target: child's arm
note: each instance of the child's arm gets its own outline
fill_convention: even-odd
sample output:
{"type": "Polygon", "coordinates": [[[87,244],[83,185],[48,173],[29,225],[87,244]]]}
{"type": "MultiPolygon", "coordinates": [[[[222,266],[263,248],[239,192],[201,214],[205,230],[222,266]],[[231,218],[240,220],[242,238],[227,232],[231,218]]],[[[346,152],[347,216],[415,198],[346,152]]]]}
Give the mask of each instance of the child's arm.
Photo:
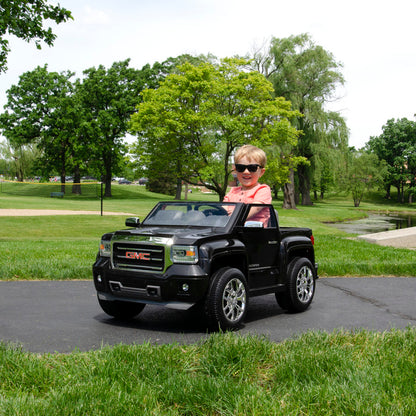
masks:
{"type": "MultiPolygon", "coordinates": [[[[270,204],[272,203],[272,199],[270,187],[266,185],[263,185],[256,193],[253,197],[253,201],[250,201],[250,203],[257,204],[270,204]]],[[[254,216],[260,212],[264,208],[259,206],[260,207],[252,207],[248,216],[248,219],[254,216]]]]}

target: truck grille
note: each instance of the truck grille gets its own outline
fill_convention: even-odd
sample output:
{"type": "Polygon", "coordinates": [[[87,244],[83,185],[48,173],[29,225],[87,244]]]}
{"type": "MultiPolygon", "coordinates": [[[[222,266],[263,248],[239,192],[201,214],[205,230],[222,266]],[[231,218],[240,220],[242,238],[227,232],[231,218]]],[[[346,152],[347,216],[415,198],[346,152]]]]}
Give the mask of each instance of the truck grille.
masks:
{"type": "Polygon", "coordinates": [[[150,244],[135,244],[131,242],[114,242],[112,249],[112,261],[114,269],[131,270],[136,270],[152,272],[160,272],[164,270],[164,247],[150,244]]]}

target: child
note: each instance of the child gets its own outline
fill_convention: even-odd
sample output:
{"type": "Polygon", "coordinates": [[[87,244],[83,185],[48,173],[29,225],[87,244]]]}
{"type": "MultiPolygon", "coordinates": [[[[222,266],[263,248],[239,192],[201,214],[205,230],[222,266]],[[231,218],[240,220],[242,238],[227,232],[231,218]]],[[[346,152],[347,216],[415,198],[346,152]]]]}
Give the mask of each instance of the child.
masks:
{"type": "MultiPolygon", "coordinates": [[[[270,186],[258,183],[259,178],[264,174],[267,159],[264,151],[253,145],[244,145],[237,150],[234,157],[234,165],[238,181],[241,185],[232,188],[224,198],[223,202],[238,202],[264,204],[271,204],[272,200],[270,186]]],[[[252,221],[260,221],[265,222],[266,218],[263,218],[261,211],[264,209],[260,208],[254,208],[250,211],[249,218],[252,221]]]]}
{"type": "Polygon", "coordinates": [[[258,183],[259,178],[264,174],[267,159],[264,151],[252,145],[244,145],[237,150],[234,157],[234,163],[237,179],[241,186],[233,187],[224,198],[224,202],[237,202],[250,203],[271,204],[272,199],[270,187],[267,185],[258,183]]]}

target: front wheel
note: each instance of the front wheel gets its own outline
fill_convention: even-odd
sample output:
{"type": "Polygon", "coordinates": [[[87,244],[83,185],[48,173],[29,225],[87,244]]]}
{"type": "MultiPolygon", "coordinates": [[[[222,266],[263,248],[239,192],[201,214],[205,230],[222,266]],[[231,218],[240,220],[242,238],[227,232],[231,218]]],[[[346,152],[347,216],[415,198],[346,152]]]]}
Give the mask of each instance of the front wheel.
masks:
{"type": "Polygon", "coordinates": [[[98,296],[98,301],[103,311],[107,314],[117,319],[130,319],[134,317],[140,313],[144,308],[145,304],[131,302],[115,301],[109,301],[101,299],[98,296]]]}
{"type": "Polygon", "coordinates": [[[308,308],[312,301],[315,291],[315,275],[313,266],[309,259],[305,258],[294,258],[288,266],[287,279],[287,286],[285,292],[276,292],[276,298],[279,305],[284,309],[286,309],[292,312],[303,312],[308,308]]]}
{"type": "Polygon", "coordinates": [[[238,328],[241,324],[247,312],[248,298],[247,283],[244,275],[240,270],[233,268],[226,267],[219,270],[214,274],[205,304],[205,311],[211,326],[224,330],[230,330],[238,328]]]}

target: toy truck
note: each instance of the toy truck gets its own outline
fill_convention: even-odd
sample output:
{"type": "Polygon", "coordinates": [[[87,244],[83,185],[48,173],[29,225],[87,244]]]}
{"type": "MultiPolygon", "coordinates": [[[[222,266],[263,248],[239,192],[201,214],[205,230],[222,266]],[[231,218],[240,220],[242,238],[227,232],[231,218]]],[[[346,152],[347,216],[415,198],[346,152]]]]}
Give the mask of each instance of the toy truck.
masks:
{"type": "Polygon", "coordinates": [[[126,219],[125,224],[129,228],[104,234],[101,239],[98,255],[93,266],[93,277],[99,304],[105,313],[119,319],[130,319],[139,314],[148,303],[184,310],[197,306],[202,308],[210,326],[224,330],[235,329],[242,325],[252,297],[273,293],[281,308],[294,312],[301,312],[307,309],[312,302],[315,292],[318,266],[315,262],[314,241],[311,228],[279,227],[277,214],[272,205],[214,202],[183,202],[170,201],[158,203],[142,221],[136,217],[126,219]]]}

